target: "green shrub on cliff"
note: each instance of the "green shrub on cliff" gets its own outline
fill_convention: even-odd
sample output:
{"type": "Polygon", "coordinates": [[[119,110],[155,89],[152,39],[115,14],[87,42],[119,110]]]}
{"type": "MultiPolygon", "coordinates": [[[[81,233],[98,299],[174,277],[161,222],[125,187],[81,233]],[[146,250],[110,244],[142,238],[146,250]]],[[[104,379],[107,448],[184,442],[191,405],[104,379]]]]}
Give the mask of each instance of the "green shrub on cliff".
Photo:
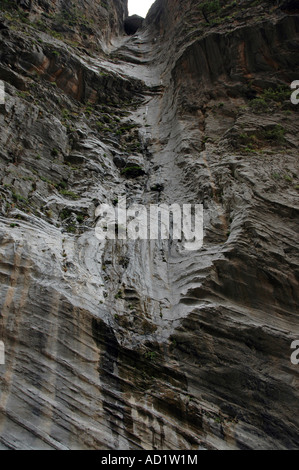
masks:
{"type": "Polygon", "coordinates": [[[220,1],[218,0],[206,0],[200,5],[203,12],[205,13],[209,13],[218,12],[221,8],[220,1]]]}

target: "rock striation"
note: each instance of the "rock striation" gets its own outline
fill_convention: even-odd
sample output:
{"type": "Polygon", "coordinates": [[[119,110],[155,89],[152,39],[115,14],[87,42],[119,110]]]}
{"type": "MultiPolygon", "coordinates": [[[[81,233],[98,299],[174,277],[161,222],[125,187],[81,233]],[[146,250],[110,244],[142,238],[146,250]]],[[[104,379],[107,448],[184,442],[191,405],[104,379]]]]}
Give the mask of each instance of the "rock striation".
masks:
{"type": "Polygon", "coordinates": [[[299,368],[290,361],[292,340],[299,340],[298,303],[298,107],[290,103],[291,82],[299,79],[298,1],[225,1],[156,0],[142,26],[132,37],[125,34],[124,21],[128,14],[126,0],[66,1],[35,0],[12,2],[4,0],[0,16],[0,77],[5,87],[5,101],[0,107],[0,338],[5,344],[5,365],[0,365],[0,449],[297,449],[299,428],[298,401],[299,368]],[[98,240],[95,233],[97,205],[104,203],[116,206],[124,196],[130,204],[204,204],[204,245],[199,251],[184,251],[181,241],[98,240]]]}

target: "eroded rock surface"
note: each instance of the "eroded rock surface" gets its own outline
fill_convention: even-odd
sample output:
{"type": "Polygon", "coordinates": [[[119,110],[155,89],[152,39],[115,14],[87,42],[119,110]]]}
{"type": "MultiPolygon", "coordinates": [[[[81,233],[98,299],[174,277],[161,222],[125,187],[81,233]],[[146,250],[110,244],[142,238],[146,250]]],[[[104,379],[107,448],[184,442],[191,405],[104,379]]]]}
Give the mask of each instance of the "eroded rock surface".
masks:
{"type": "Polygon", "coordinates": [[[299,79],[297,2],[239,1],[212,9],[197,1],[156,0],[142,29],[129,38],[122,27],[127,11],[126,0],[96,1],[57,2],[32,0],[13,7],[6,1],[0,15],[0,79],[5,82],[6,102],[0,105],[0,338],[5,344],[6,364],[0,367],[0,448],[28,449],[298,449],[298,367],[290,362],[290,342],[299,338],[298,301],[298,108],[290,103],[290,82],[299,79]],[[125,195],[129,203],[204,204],[204,244],[202,250],[186,252],[179,241],[99,241],[95,234],[97,204],[115,205],[125,195]]]}

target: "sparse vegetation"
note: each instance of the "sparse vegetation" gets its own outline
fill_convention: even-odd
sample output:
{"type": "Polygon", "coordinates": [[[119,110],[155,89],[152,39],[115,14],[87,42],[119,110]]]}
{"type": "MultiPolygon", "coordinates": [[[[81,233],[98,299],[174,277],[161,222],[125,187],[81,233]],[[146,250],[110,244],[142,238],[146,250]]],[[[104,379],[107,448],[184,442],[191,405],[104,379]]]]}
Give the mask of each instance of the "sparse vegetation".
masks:
{"type": "Polygon", "coordinates": [[[116,295],[115,294],[115,299],[123,299],[123,294],[121,290],[120,289],[116,295]]]}
{"type": "Polygon", "coordinates": [[[236,140],[234,141],[234,145],[248,153],[254,153],[260,150],[267,145],[280,145],[285,143],[285,136],[286,130],[280,125],[276,125],[269,128],[247,132],[240,133],[236,140]]]}
{"type": "Polygon", "coordinates": [[[157,357],[157,353],[154,351],[148,351],[144,353],[144,357],[145,359],[150,361],[153,362],[155,361],[157,357]]]}
{"type": "Polygon", "coordinates": [[[18,194],[14,192],[12,192],[12,197],[15,202],[19,202],[24,204],[28,204],[28,199],[25,198],[19,194],[18,194]]]}
{"type": "Polygon", "coordinates": [[[60,189],[60,194],[67,197],[75,200],[79,198],[79,196],[75,193],[71,191],[62,189],[61,191],[60,189]]]}
{"type": "Polygon", "coordinates": [[[290,98],[291,92],[290,88],[285,85],[281,85],[276,88],[269,88],[264,90],[258,97],[251,100],[249,104],[252,110],[257,113],[267,113],[274,109],[282,107],[286,105],[291,110],[290,98]]]}

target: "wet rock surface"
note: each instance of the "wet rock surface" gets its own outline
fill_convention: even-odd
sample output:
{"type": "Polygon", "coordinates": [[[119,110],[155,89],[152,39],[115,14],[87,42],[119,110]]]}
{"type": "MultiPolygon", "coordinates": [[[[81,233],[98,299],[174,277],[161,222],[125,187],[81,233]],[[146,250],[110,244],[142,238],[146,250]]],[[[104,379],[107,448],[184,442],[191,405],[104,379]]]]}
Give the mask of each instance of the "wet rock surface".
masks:
{"type": "Polygon", "coordinates": [[[89,1],[77,0],[73,11],[63,2],[20,2],[17,9],[6,2],[0,17],[0,79],[5,82],[6,100],[0,107],[0,336],[5,344],[6,364],[0,367],[0,448],[18,449],[298,449],[298,367],[290,362],[291,342],[299,337],[298,306],[298,108],[290,103],[290,82],[299,79],[298,39],[299,21],[295,2],[244,1],[210,10],[195,1],[157,0],[143,26],[132,38],[125,34],[126,1],[89,1]],[[104,203],[116,206],[125,195],[129,204],[204,204],[204,244],[201,250],[186,252],[179,241],[98,240],[95,233],[97,205],[104,203]]]}

